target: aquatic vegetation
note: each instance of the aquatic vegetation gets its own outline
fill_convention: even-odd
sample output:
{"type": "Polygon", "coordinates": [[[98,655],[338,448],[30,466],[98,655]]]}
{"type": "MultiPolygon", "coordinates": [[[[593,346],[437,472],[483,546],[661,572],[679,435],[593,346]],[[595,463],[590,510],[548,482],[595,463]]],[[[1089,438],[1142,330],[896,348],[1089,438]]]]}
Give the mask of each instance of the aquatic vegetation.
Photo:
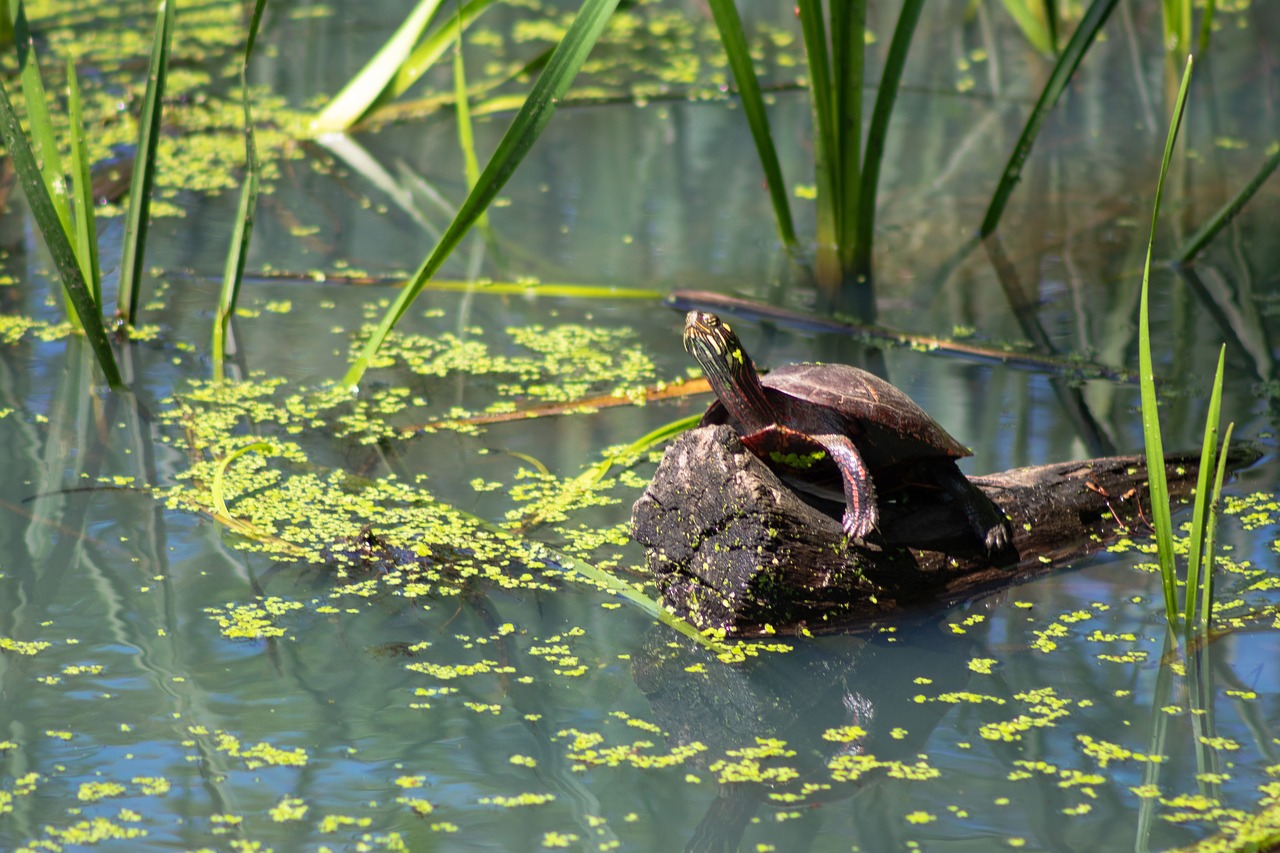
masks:
{"type": "MultiPolygon", "coordinates": [[[[505,313],[435,311],[392,335],[359,395],[268,372],[219,386],[207,379],[179,386],[131,433],[136,414],[78,383],[5,397],[0,420],[12,447],[41,447],[45,470],[26,472],[12,511],[30,523],[0,563],[0,593],[23,605],[7,610],[0,637],[6,715],[40,724],[9,727],[0,740],[0,847],[53,850],[97,843],[258,850],[296,846],[400,850],[523,842],[558,849],[649,849],[699,825],[701,809],[754,808],[746,843],[785,849],[797,830],[847,847],[867,801],[908,847],[971,836],[976,814],[999,844],[1044,846],[1029,813],[1086,836],[1150,804],[1155,838],[1175,843],[1218,831],[1233,840],[1262,837],[1277,796],[1267,680],[1251,678],[1243,653],[1265,645],[1280,613],[1266,555],[1276,515],[1274,494],[1228,498],[1223,523],[1238,550],[1218,557],[1220,592],[1208,645],[1254,630],[1205,680],[1208,704],[1177,694],[1146,706],[1154,673],[1165,670],[1142,567],[1152,560],[1138,531],[1113,563],[915,626],[888,618],[867,636],[724,644],[710,651],[663,627],[610,584],[643,586],[624,516],[652,470],[656,445],[634,436],[672,416],[640,409],[591,415],[591,394],[644,400],[670,369],[644,337],[553,309],[505,310],[537,290],[520,284],[499,290],[505,313]],[[558,406],[556,424],[593,428],[591,445],[561,456],[545,420],[483,422],[484,415],[558,406]],[[76,431],[128,436],[95,468],[97,444],[76,431]],[[1145,740],[1152,718],[1170,726],[1163,745],[1145,740]],[[609,416],[627,425],[597,441],[594,428],[609,416]],[[996,778],[969,787],[974,766],[996,778]],[[1247,529],[1262,545],[1241,553],[1247,529]]],[[[238,39],[195,34],[187,17],[173,46],[188,66],[171,74],[175,139],[162,138],[159,156],[209,157],[198,192],[233,184],[241,168],[240,87],[208,97],[188,95],[240,73],[238,39]],[[226,143],[218,154],[200,152],[204,131],[226,143]],[[211,65],[190,67],[198,49],[211,65]]],[[[637,82],[608,79],[658,37],[681,50],[705,41],[710,22],[641,3],[616,16],[584,71],[603,93],[682,93],[727,69],[683,60],[637,82]]],[[[238,307],[241,329],[270,338],[313,301],[341,302],[336,288],[317,298],[307,282],[238,307]]],[[[163,396],[169,360],[195,367],[201,349],[154,325],[151,347],[129,344],[143,395],[163,396]]],[[[0,339],[21,359],[75,351],[69,325],[11,314],[0,325],[0,339]]],[[[370,338],[359,311],[305,328],[315,352],[341,359],[370,338]]],[[[468,76],[507,73],[520,55],[514,39],[476,26],[467,43],[509,52],[493,63],[468,55],[468,76]]],[[[264,110],[264,182],[301,130],[264,110]]],[[[796,44],[746,31],[756,68],[775,73],[796,44]]],[[[103,51],[107,32],[93,9],[65,6],[87,51],[103,51]]],[[[560,18],[517,31],[535,53],[564,33],[560,18]]],[[[155,4],[122,3],[123,31],[150,17],[155,4]]],[[[209,19],[244,13],[243,4],[214,4],[189,11],[209,19]]],[[[946,317],[945,328],[988,330],[985,322],[946,317]]],[[[372,298],[362,316],[375,323],[390,302],[372,298]]],[[[177,280],[153,302],[161,312],[181,286],[177,280]]],[[[279,234],[303,241],[311,219],[279,234]]],[[[94,79],[85,100],[105,100],[94,79]]],[[[255,104],[281,100],[254,88],[255,104]]],[[[1172,542],[1185,550],[1190,523],[1172,542]]]]}
{"type": "MultiPolygon", "coordinates": [[[[161,417],[172,428],[167,438],[191,460],[176,486],[156,492],[167,506],[211,514],[242,535],[233,544],[290,563],[299,560],[335,567],[334,584],[328,595],[305,600],[272,596],[205,609],[226,637],[257,640],[294,636],[290,614],[342,612],[344,600],[393,598],[427,610],[438,597],[466,596],[478,581],[499,588],[554,591],[564,579],[611,589],[550,553],[542,556],[530,546],[438,499],[422,479],[366,479],[317,467],[301,438],[316,431],[361,444],[416,441],[419,431],[395,426],[396,422],[432,420],[429,396],[391,385],[356,400],[332,388],[296,390],[279,378],[263,378],[237,383],[193,382],[161,417]]],[[[624,393],[653,376],[653,364],[630,340],[629,332],[569,326],[510,329],[513,351],[489,357],[487,345],[448,334],[430,337],[397,335],[384,353],[387,368],[404,366],[416,376],[435,377],[457,372],[494,377],[493,388],[500,399],[568,399],[567,393],[624,393]]],[[[480,483],[481,491],[504,490],[512,506],[506,513],[513,528],[534,517],[549,528],[550,540],[575,557],[617,567],[628,541],[623,523],[602,528],[570,523],[584,509],[618,503],[617,489],[636,495],[645,482],[640,478],[564,479],[521,466],[510,483],[480,483]]],[[[480,672],[513,672],[490,661],[468,672],[430,662],[410,663],[409,668],[445,680],[480,672]]],[[[587,671],[564,650],[555,656],[555,674],[571,675],[587,671]]],[[[449,414],[461,420],[474,413],[452,407],[449,414]]]]}
{"type": "Polygon", "coordinates": [[[1143,433],[1149,473],[1152,516],[1165,599],[1165,610],[1171,629],[1181,624],[1189,643],[1193,635],[1207,632],[1212,616],[1214,547],[1219,500],[1234,423],[1227,426],[1220,447],[1218,437],[1226,345],[1221,346],[1206,417],[1190,539],[1190,550],[1187,568],[1185,604],[1180,610],[1174,600],[1177,582],[1163,444],[1153,368],[1149,322],[1149,283],[1156,229],[1167,172],[1181,123],[1193,67],[1193,58],[1188,55],[1178,95],[1174,105],[1155,194],[1143,274],[1139,313],[1139,351],[1143,433]]]}

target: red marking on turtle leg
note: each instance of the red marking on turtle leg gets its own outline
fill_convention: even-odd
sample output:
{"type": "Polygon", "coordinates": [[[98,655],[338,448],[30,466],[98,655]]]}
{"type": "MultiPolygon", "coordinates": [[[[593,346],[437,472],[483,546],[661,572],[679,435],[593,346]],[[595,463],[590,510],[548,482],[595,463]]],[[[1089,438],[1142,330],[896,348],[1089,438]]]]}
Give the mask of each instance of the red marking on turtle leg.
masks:
{"type": "Polygon", "coordinates": [[[843,517],[842,526],[847,536],[852,539],[864,539],[878,524],[878,511],[874,486],[869,473],[859,453],[847,436],[839,434],[812,435],[813,440],[822,445],[841,472],[846,502],[846,509],[843,517]]]}

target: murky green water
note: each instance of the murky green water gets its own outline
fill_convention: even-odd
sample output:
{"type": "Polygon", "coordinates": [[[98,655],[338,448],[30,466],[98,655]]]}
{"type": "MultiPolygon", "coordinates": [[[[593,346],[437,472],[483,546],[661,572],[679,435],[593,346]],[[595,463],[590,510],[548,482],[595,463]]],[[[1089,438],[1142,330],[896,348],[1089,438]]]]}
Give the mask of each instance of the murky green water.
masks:
{"type": "MultiPolygon", "coordinates": [[[[105,394],[80,342],[35,328],[0,345],[0,848],[583,850],[1163,849],[1204,838],[1273,802],[1280,758],[1280,639],[1266,614],[1221,637],[1188,666],[1160,667],[1165,631],[1151,555],[1112,553],[989,598],[932,611],[874,634],[743,646],[744,662],[725,663],[521,543],[537,540],[627,574],[643,556],[620,537],[655,459],[645,457],[598,494],[510,542],[452,508],[494,525],[546,511],[603,451],[704,406],[705,398],[410,435],[385,430],[683,378],[694,365],[677,344],[682,317],[650,298],[558,298],[479,291],[425,294],[400,327],[411,339],[365,381],[361,400],[381,413],[315,395],[341,373],[390,290],[307,281],[308,272],[388,274],[415,268],[447,217],[425,204],[413,215],[332,151],[307,142],[285,161],[261,205],[249,268],[286,277],[249,284],[237,330],[243,384],[233,399],[208,397],[206,343],[235,199],[182,192],[169,199],[187,215],[160,221],[151,243],[154,340],[121,349],[134,394],[105,394]],[[365,572],[316,551],[367,524],[421,546],[414,569],[365,572]],[[264,441],[226,466],[224,498],[240,529],[211,518],[212,457],[264,441]]],[[[980,343],[1031,340],[1114,367],[1135,367],[1137,292],[1167,100],[1154,11],[1121,8],[1040,141],[999,233],[1018,280],[1000,279],[982,248],[960,258],[1045,70],[993,3],[967,25],[959,2],[931,7],[913,52],[882,181],[877,257],[883,325],[980,343]]],[[[443,276],[610,285],[624,290],[695,288],[762,297],[795,275],[781,255],[742,114],[720,99],[655,99],[563,110],[507,189],[492,219],[500,253],[466,244],[443,276]]],[[[1220,343],[1229,344],[1225,412],[1240,436],[1269,442],[1274,410],[1272,331],[1280,246],[1270,237],[1277,201],[1274,179],[1196,265],[1197,282],[1157,270],[1155,321],[1160,374],[1169,378],[1165,446],[1197,447],[1208,377],[1220,343]]],[[[974,451],[973,473],[1141,447],[1136,388],[1102,379],[1071,386],[1044,372],[897,348],[882,354],[886,374],[974,451]],[[1099,429],[1077,428],[1085,409],[1099,429]]],[[[1192,156],[1171,179],[1160,243],[1167,254],[1251,176],[1276,140],[1275,8],[1222,12],[1212,54],[1202,61],[1184,130],[1192,156]]],[[[254,79],[298,108],[335,89],[394,27],[402,4],[273,4],[254,79]]],[[[1229,559],[1216,590],[1225,614],[1240,616],[1275,603],[1275,470],[1268,457],[1229,486],[1235,502],[1220,534],[1229,559]]],[[[355,137],[405,193],[420,178],[456,205],[465,187],[453,120],[445,114],[355,137]]],[[[46,257],[22,206],[10,201],[4,315],[56,323],[46,257]]],[[[856,344],[738,321],[745,342],[760,363],[868,358],[856,344]]],[[[811,183],[805,95],[780,92],[773,106],[789,181],[811,183]]],[[[794,32],[790,9],[744,8],[750,26],[794,32]]],[[[492,151],[507,115],[478,124],[482,152],[492,151]]],[[[706,27],[703,8],[641,11],[706,27]]],[[[795,199],[801,233],[812,233],[812,202],[795,199]]],[[[813,296],[798,288],[785,304],[805,308],[813,296]]],[[[503,9],[508,28],[530,13],[503,9]]]]}

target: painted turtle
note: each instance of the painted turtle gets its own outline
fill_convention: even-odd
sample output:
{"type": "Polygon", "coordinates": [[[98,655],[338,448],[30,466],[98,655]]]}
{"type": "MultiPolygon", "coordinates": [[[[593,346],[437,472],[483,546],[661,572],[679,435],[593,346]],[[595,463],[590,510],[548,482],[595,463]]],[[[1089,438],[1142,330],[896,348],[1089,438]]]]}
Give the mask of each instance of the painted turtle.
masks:
{"type": "Polygon", "coordinates": [[[959,471],[955,460],[972,455],[897,387],[859,368],[837,364],[792,364],[775,369],[761,379],[733,330],[713,314],[695,311],[687,313],[683,339],[685,348],[697,359],[717,397],[702,419],[702,424],[730,424],[739,434],[744,445],[768,464],[793,488],[845,504],[842,525],[849,538],[861,540],[877,526],[879,514],[875,490],[895,490],[905,481],[942,490],[956,501],[981,542],[993,553],[1008,546],[1010,538],[1007,522],[996,506],[959,471]]]}

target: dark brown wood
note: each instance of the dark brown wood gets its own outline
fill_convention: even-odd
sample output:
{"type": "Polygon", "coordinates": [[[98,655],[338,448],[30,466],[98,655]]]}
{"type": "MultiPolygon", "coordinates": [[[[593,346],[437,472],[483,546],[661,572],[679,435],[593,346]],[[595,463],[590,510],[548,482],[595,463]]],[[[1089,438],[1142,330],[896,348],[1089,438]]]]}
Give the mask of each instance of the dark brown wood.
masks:
{"type": "MultiPolygon", "coordinates": [[[[1024,468],[970,479],[1010,517],[1013,546],[993,558],[981,548],[960,510],[940,494],[901,492],[902,501],[882,501],[879,536],[865,548],[848,544],[839,525],[840,506],[816,508],[782,483],[765,464],[743,447],[729,426],[694,429],[680,437],[667,451],[650,486],[633,508],[633,537],[646,548],[647,562],[666,604],[698,627],[721,629],[734,636],[854,629],[899,616],[908,608],[966,598],[1058,569],[1132,527],[1147,536],[1148,503],[1145,462],[1137,456],[1110,457],[1024,468]]],[[[1170,492],[1176,500],[1192,493],[1198,466],[1192,456],[1171,456],[1167,470],[1170,492]]],[[[1257,458],[1252,449],[1232,449],[1231,465],[1238,468],[1257,458]]]]}

